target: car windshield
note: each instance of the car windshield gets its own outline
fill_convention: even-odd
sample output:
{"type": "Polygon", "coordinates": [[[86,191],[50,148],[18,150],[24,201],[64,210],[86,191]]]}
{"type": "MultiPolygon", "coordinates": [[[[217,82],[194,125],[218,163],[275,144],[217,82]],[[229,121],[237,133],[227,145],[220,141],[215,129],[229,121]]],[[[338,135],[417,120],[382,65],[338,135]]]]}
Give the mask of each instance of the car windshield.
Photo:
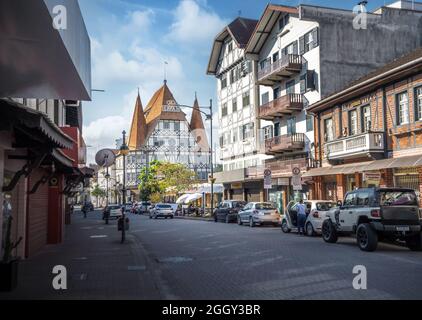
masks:
{"type": "Polygon", "coordinates": [[[255,205],[255,208],[258,210],[274,210],[275,208],[275,206],[273,204],[269,203],[259,203],[255,205]]]}
{"type": "Polygon", "coordinates": [[[171,209],[171,206],[169,205],[157,205],[156,207],[160,209],[171,209]]]}
{"type": "Polygon", "coordinates": [[[318,211],[328,211],[335,206],[335,204],[331,202],[318,202],[317,204],[316,202],[316,207],[318,211]]]}
{"type": "Polygon", "coordinates": [[[379,194],[379,200],[380,206],[410,206],[417,205],[417,200],[416,195],[414,191],[407,191],[393,190],[391,191],[380,191],[379,194]]]}
{"type": "Polygon", "coordinates": [[[110,206],[110,208],[109,206],[110,210],[116,210],[122,208],[119,206],[110,206]]]}

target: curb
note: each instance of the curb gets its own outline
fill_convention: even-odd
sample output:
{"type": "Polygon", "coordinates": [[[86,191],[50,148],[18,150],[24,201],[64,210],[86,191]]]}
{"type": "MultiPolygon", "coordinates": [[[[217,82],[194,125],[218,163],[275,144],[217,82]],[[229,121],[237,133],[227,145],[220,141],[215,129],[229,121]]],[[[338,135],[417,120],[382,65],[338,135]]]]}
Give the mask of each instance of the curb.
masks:
{"type": "Polygon", "coordinates": [[[211,218],[195,217],[178,216],[174,216],[175,219],[179,219],[192,220],[203,221],[212,222],[215,220],[211,218]]]}

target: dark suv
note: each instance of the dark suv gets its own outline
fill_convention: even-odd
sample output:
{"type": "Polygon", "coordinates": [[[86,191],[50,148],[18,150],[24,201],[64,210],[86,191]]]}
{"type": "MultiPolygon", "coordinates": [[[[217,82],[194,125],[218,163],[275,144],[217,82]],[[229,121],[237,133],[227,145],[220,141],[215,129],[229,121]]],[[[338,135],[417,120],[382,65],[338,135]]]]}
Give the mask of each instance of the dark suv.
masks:
{"type": "Polygon", "coordinates": [[[333,243],[337,241],[338,236],[345,236],[356,235],[357,243],[361,250],[366,251],[374,251],[377,247],[378,241],[387,240],[393,241],[398,240],[405,241],[408,248],[415,251],[422,251],[421,220],[418,201],[414,190],[410,189],[396,188],[363,188],[346,193],[344,202],[339,203],[340,207],[330,210],[327,214],[322,226],[322,233],[324,241],[333,243]]]}
{"type": "Polygon", "coordinates": [[[215,222],[219,222],[232,223],[237,222],[237,216],[239,212],[247,203],[244,201],[230,200],[226,200],[228,201],[224,201],[215,209],[214,214],[214,220],[215,222]]]}

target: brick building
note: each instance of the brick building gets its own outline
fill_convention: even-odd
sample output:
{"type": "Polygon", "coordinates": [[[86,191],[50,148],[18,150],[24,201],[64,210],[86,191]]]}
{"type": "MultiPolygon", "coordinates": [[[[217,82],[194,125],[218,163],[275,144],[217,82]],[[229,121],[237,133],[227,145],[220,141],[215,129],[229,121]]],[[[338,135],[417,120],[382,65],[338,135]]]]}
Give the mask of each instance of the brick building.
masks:
{"type": "Polygon", "coordinates": [[[312,105],[307,110],[315,116],[315,157],[321,163],[321,167],[312,169],[302,176],[313,179],[312,198],[336,200],[342,199],[345,193],[357,187],[390,186],[414,188],[419,194],[422,190],[422,49],[420,48],[391,62],[348,85],[346,89],[335,93],[312,105]]]}

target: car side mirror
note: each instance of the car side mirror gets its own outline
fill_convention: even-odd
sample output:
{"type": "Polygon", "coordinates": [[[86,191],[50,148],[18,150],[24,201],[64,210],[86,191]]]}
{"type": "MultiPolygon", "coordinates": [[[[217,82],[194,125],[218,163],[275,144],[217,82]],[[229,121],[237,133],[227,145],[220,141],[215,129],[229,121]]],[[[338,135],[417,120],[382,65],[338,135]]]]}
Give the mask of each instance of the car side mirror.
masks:
{"type": "Polygon", "coordinates": [[[337,205],[338,207],[342,207],[343,205],[342,201],[338,200],[340,201],[337,201],[337,205]]]}

